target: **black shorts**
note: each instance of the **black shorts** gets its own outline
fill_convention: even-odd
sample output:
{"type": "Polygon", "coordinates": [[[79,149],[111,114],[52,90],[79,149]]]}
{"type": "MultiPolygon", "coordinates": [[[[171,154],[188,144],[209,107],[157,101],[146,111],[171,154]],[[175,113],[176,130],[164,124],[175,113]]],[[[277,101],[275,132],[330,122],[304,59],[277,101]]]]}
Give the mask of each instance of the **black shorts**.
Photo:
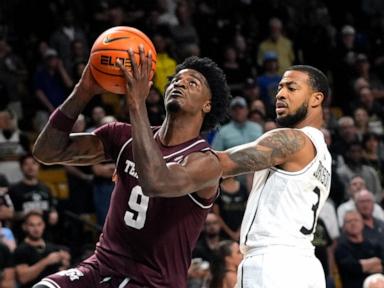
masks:
{"type": "Polygon", "coordinates": [[[139,284],[130,278],[101,276],[99,270],[98,264],[95,256],[94,255],[89,258],[78,265],[77,267],[55,273],[44,278],[38,283],[35,285],[43,285],[48,288],[141,288],[144,286],[139,284]]]}

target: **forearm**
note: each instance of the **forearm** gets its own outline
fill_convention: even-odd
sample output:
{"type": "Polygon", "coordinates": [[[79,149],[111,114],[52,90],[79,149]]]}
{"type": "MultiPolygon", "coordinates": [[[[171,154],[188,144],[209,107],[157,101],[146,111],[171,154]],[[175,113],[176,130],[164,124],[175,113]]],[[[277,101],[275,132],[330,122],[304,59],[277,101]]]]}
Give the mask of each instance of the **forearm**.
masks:
{"type": "Polygon", "coordinates": [[[129,110],[130,118],[132,126],[132,137],[133,155],[135,163],[135,168],[138,173],[140,183],[143,189],[144,193],[152,193],[155,187],[161,188],[161,182],[167,179],[167,168],[166,163],[157,144],[154,139],[152,130],[149,122],[145,106],[144,104],[137,107],[130,107],[129,110]]]}
{"type": "Polygon", "coordinates": [[[15,277],[15,273],[13,268],[5,268],[3,272],[3,277],[1,281],[0,279],[0,287],[5,288],[15,288],[16,286],[15,277]]]}
{"type": "Polygon", "coordinates": [[[18,279],[21,284],[24,284],[34,280],[38,277],[47,266],[47,264],[46,257],[35,264],[34,265],[21,268],[16,268],[17,274],[18,279]]]}
{"type": "MultiPolygon", "coordinates": [[[[70,133],[61,131],[53,127],[51,121],[48,122],[38,137],[36,141],[33,149],[33,153],[36,157],[38,159],[47,164],[53,163],[54,164],[58,161],[60,161],[63,154],[63,152],[70,142],[70,133]]],[[[76,87],[68,98],[59,108],[67,117],[73,119],[77,119],[78,116],[84,108],[91,98],[86,92],[77,86],[76,87]]]]}

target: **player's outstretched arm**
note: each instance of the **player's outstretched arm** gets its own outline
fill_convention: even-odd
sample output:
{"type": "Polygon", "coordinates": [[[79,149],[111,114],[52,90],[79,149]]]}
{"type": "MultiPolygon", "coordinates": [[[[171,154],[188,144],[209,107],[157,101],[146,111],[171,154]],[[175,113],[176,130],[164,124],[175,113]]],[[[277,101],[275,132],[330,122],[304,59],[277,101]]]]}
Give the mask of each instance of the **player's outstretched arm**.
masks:
{"type": "Polygon", "coordinates": [[[51,115],[50,119],[38,137],[33,148],[33,154],[37,160],[47,165],[54,164],[85,165],[95,164],[105,160],[103,145],[97,136],[90,133],[84,133],[70,134],[73,125],[79,115],[87,104],[95,94],[99,94],[103,91],[95,82],[87,65],[79,82],[64,103],[51,115]]]}
{"type": "MultiPolygon", "coordinates": [[[[301,153],[307,144],[314,149],[311,142],[303,132],[293,129],[276,129],[264,135],[255,141],[250,143],[234,147],[223,152],[219,152],[220,161],[223,168],[224,176],[231,176],[253,172],[274,166],[282,165],[294,159],[300,165],[301,160],[304,162],[309,161],[306,159],[299,159],[298,155],[301,156],[300,151],[301,153]]],[[[313,154],[308,156],[313,158],[313,154]]]]}
{"type": "MultiPolygon", "coordinates": [[[[132,50],[129,50],[129,56],[132,61],[132,74],[129,74],[125,67],[120,63],[118,65],[124,74],[127,84],[126,97],[132,128],[132,139],[133,155],[136,166],[135,168],[139,176],[139,181],[144,194],[150,196],[175,197],[216,186],[221,175],[221,168],[217,157],[211,153],[193,153],[186,158],[183,163],[166,163],[157,144],[154,139],[152,130],[150,127],[145,101],[151,85],[149,78],[152,62],[150,53],[146,56],[142,45],[139,50],[140,52],[140,66],[135,62],[132,50]]],[[[212,188],[213,192],[209,191],[204,191],[198,195],[209,199],[216,191],[212,188]]]]}

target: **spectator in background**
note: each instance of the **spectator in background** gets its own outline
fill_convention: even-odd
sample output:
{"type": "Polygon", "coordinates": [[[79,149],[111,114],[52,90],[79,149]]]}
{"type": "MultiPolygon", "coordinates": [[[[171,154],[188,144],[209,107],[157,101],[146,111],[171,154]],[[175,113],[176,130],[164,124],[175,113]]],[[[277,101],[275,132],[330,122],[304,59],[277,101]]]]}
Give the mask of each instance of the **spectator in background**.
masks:
{"type": "MultiPolygon", "coordinates": [[[[360,176],[356,175],[351,178],[351,179],[348,186],[349,200],[342,204],[337,208],[338,222],[340,227],[344,226],[343,225],[343,221],[345,213],[350,210],[355,210],[356,208],[355,200],[355,196],[359,191],[367,189],[366,187],[365,180],[360,176]]],[[[384,212],[382,208],[376,202],[374,205],[373,212],[373,216],[383,221],[384,221],[384,212]]]]}
{"type": "Polygon", "coordinates": [[[216,134],[213,140],[212,146],[214,150],[222,151],[235,146],[253,141],[262,135],[262,127],[255,123],[248,120],[248,108],[246,100],[242,97],[238,96],[232,99],[230,105],[230,111],[231,121],[220,128],[216,134]]]}
{"type": "Polygon", "coordinates": [[[381,247],[373,244],[363,237],[363,228],[364,226],[362,216],[356,211],[347,211],[344,216],[343,233],[339,243],[336,248],[335,257],[338,267],[342,283],[344,288],[361,288],[365,278],[371,274],[383,272],[382,262],[384,259],[382,255],[381,247]]]}
{"type": "Polygon", "coordinates": [[[382,188],[379,176],[373,167],[363,164],[363,152],[361,143],[356,141],[357,142],[350,143],[350,146],[346,148],[345,158],[344,156],[345,163],[338,167],[337,172],[346,188],[351,178],[355,175],[360,175],[364,179],[367,186],[367,189],[371,191],[375,194],[375,198],[377,202],[380,202],[383,197],[382,192],[382,188]]]}
{"type": "Polygon", "coordinates": [[[216,201],[213,208],[214,213],[218,216],[221,225],[221,229],[223,233],[223,237],[227,239],[231,239],[235,241],[239,241],[240,237],[240,230],[241,224],[245,210],[248,196],[247,188],[239,181],[234,177],[230,177],[223,180],[220,185],[221,192],[220,195],[216,201]]]}
{"type": "Polygon", "coordinates": [[[380,273],[379,273],[368,276],[366,279],[365,279],[363,284],[363,288],[384,288],[384,275],[380,273]]]}
{"type": "Polygon", "coordinates": [[[365,164],[366,164],[374,168],[378,174],[380,178],[381,184],[383,184],[384,182],[384,160],[381,155],[380,152],[383,146],[380,138],[378,134],[372,133],[367,133],[363,135],[362,143],[363,147],[363,156],[365,164]]]}
{"type": "Polygon", "coordinates": [[[148,113],[148,117],[151,125],[154,126],[160,126],[163,121],[164,121],[165,117],[165,111],[164,102],[162,97],[160,93],[155,87],[151,87],[151,88],[148,95],[146,99],[146,104],[148,113]]]}
{"type": "Polygon", "coordinates": [[[18,161],[20,157],[30,152],[30,142],[28,136],[18,128],[18,120],[16,114],[11,110],[7,109],[0,112],[0,170],[6,177],[8,182],[13,183],[22,180],[22,174],[20,170],[18,161]]]}
{"type": "Polygon", "coordinates": [[[326,278],[327,287],[329,288],[334,287],[333,272],[336,271],[336,266],[334,256],[334,254],[338,239],[340,235],[339,230],[335,207],[329,198],[328,198],[323,207],[320,211],[315,233],[313,243],[315,247],[315,255],[320,261],[323,267],[326,278]]]}
{"type": "Polygon", "coordinates": [[[0,226],[7,226],[7,222],[13,218],[14,214],[14,209],[13,204],[9,195],[8,190],[9,184],[5,176],[1,174],[0,175],[0,226]]]}
{"type": "MultiPolygon", "coordinates": [[[[280,80],[281,80],[281,76],[278,71],[278,55],[273,51],[266,51],[263,57],[262,67],[262,71],[261,75],[257,78],[257,82],[260,87],[260,98],[264,103],[266,107],[272,107],[269,110],[274,106],[275,98],[280,80]]],[[[269,115],[273,111],[269,111],[269,115]]]]}
{"type": "Polygon", "coordinates": [[[72,88],[73,82],[64,66],[62,61],[59,57],[57,51],[49,48],[44,52],[43,65],[37,68],[34,75],[34,83],[35,95],[42,105],[38,110],[35,121],[36,130],[40,131],[47,122],[49,113],[53,112],[55,108],[65,100],[67,93],[67,89],[72,88]]]}
{"type": "Polygon", "coordinates": [[[260,99],[260,88],[257,82],[252,78],[246,78],[245,83],[244,81],[243,86],[242,93],[245,99],[251,103],[252,103],[252,101],[260,99]]]}
{"type": "Polygon", "coordinates": [[[237,273],[238,267],[243,257],[240,251],[239,243],[229,240],[225,240],[220,242],[216,250],[215,258],[211,265],[211,269],[212,279],[209,287],[216,288],[231,288],[236,286],[237,278],[237,273]]]}
{"type": "Polygon", "coordinates": [[[359,94],[358,105],[359,105],[365,108],[368,113],[369,117],[369,128],[370,132],[374,132],[380,135],[384,135],[382,119],[383,121],[384,110],[381,104],[375,99],[371,89],[367,87],[363,87],[365,88],[360,89],[359,94]]]}
{"type": "Polygon", "coordinates": [[[82,43],[84,52],[89,50],[86,36],[83,30],[75,24],[75,18],[72,11],[68,9],[61,15],[62,18],[58,28],[53,33],[50,40],[50,46],[58,52],[58,54],[63,61],[63,64],[67,72],[68,71],[73,71],[73,65],[74,61],[78,55],[73,54],[74,50],[72,49],[73,47],[74,41],[78,41],[82,43]]]}
{"type": "Polygon", "coordinates": [[[264,133],[265,133],[272,130],[277,128],[277,125],[275,121],[271,119],[267,119],[264,123],[264,127],[263,129],[264,133]]]}
{"type": "Polygon", "coordinates": [[[278,60],[278,72],[280,75],[291,66],[294,62],[295,58],[293,49],[293,45],[290,39],[286,38],[282,33],[283,29],[283,25],[280,19],[276,18],[271,18],[269,22],[269,26],[270,32],[269,36],[266,40],[262,41],[259,47],[258,54],[258,64],[263,67],[263,60],[265,53],[269,51],[273,51],[277,54],[278,60]]]}
{"type": "Polygon", "coordinates": [[[221,67],[225,73],[228,84],[231,90],[231,93],[235,95],[241,93],[243,83],[247,76],[246,72],[239,62],[237,58],[237,53],[236,49],[232,46],[225,46],[223,53],[223,61],[221,67]]]}
{"type": "Polygon", "coordinates": [[[361,215],[363,219],[364,225],[364,231],[363,229],[364,238],[378,245],[380,245],[384,252],[384,221],[378,219],[373,216],[374,205],[375,203],[373,194],[367,190],[361,190],[355,194],[354,199],[356,206],[357,210],[361,215]]]}
{"type": "MultiPolygon", "coordinates": [[[[113,177],[115,170],[115,163],[111,161],[92,165],[91,169],[94,175],[93,183],[93,200],[96,213],[97,223],[102,227],[104,224],[108,211],[111,197],[114,186],[113,177]]],[[[112,116],[105,116],[101,121],[101,126],[108,123],[112,122],[117,120],[112,116]]]]}
{"type": "Polygon", "coordinates": [[[168,84],[170,76],[174,75],[177,63],[175,59],[171,56],[169,46],[169,41],[171,40],[158,33],[151,37],[157,53],[156,66],[156,71],[154,77],[154,86],[160,91],[160,95],[163,95],[167,84],[168,84]]]}
{"type": "Polygon", "coordinates": [[[44,240],[43,236],[45,228],[45,225],[42,213],[32,210],[25,215],[23,226],[26,236],[24,240],[17,248],[14,253],[16,273],[20,284],[20,288],[30,288],[34,284],[47,275],[63,270],[69,267],[70,263],[70,254],[61,247],[44,240]]]}
{"type": "Polygon", "coordinates": [[[369,118],[368,113],[366,109],[362,107],[359,107],[355,109],[353,113],[354,121],[356,129],[357,134],[359,141],[362,141],[363,137],[363,135],[369,131],[369,118]]]}
{"type": "Polygon", "coordinates": [[[91,132],[102,125],[102,121],[106,115],[106,113],[105,109],[101,106],[94,106],[91,112],[91,127],[87,128],[86,131],[87,132],[91,132]]]}
{"type": "Polygon", "coordinates": [[[12,255],[7,246],[3,244],[0,241],[0,287],[5,288],[16,288],[16,281],[15,272],[13,264],[13,259],[12,255]]]}
{"type": "Polygon", "coordinates": [[[178,24],[170,27],[171,36],[174,41],[176,47],[178,47],[178,60],[183,60],[187,55],[187,50],[190,45],[199,45],[199,37],[197,32],[192,22],[192,14],[191,3],[185,0],[177,1],[176,11],[176,15],[178,20],[178,24]]]}
{"type": "Polygon", "coordinates": [[[356,141],[358,141],[358,136],[356,127],[353,118],[349,116],[344,116],[338,119],[338,128],[337,133],[331,147],[331,151],[335,154],[344,156],[345,153],[350,144],[356,141]]]}
{"type": "Polygon", "coordinates": [[[38,210],[45,214],[44,216],[50,227],[57,225],[59,217],[56,208],[56,201],[53,197],[49,188],[38,180],[40,165],[33,157],[33,156],[29,154],[24,156],[20,160],[20,168],[23,174],[23,179],[19,182],[10,186],[9,189],[9,194],[14,205],[15,213],[15,220],[13,228],[17,239],[21,240],[22,236],[21,223],[25,215],[32,210],[38,210]]]}
{"type": "Polygon", "coordinates": [[[194,258],[200,258],[211,263],[215,256],[215,250],[218,246],[221,240],[222,240],[220,235],[221,233],[221,229],[219,217],[213,213],[209,213],[206,218],[204,228],[202,232],[194,250],[192,254],[194,258]]]}

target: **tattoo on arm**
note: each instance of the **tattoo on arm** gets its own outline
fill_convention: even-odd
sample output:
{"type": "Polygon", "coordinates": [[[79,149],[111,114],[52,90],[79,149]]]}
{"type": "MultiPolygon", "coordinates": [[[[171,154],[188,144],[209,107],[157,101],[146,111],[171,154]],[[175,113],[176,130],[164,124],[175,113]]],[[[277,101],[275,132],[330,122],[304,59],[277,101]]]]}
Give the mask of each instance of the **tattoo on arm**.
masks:
{"type": "Polygon", "coordinates": [[[299,151],[304,147],[306,140],[305,134],[297,130],[289,129],[285,129],[274,132],[251,144],[242,146],[238,148],[228,149],[228,157],[236,164],[231,174],[239,174],[261,170],[270,167],[284,163],[287,157],[299,151]]]}

